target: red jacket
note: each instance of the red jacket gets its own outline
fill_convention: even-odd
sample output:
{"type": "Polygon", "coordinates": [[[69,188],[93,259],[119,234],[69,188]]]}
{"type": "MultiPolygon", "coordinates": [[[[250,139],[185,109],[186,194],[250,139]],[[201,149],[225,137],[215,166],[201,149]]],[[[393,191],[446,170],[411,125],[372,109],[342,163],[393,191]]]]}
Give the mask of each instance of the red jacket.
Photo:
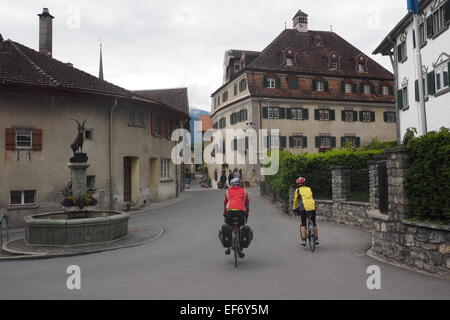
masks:
{"type": "Polygon", "coordinates": [[[224,205],[224,213],[228,210],[238,210],[248,212],[249,210],[249,198],[248,194],[246,190],[238,186],[235,186],[228,189],[227,190],[225,194],[224,205]]]}

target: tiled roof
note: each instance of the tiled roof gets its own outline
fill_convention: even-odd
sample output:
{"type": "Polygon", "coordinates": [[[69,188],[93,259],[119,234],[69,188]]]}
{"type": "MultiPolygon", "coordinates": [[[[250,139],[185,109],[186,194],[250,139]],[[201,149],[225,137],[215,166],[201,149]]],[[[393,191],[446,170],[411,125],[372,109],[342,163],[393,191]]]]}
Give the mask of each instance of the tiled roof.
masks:
{"type": "Polygon", "coordinates": [[[201,127],[201,131],[203,132],[213,128],[213,122],[210,116],[208,115],[202,115],[201,117],[200,115],[201,127]]]}
{"type": "Polygon", "coordinates": [[[113,95],[118,96],[131,96],[131,92],[78,69],[69,64],[61,62],[49,56],[40,53],[19,43],[9,40],[0,42],[0,82],[4,83],[53,88],[65,89],[69,90],[113,95]]]}
{"type": "Polygon", "coordinates": [[[254,69],[275,71],[282,72],[294,72],[306,74],[317,74],[335,76],[343,76],[363,78],[393,79],[393,74],[356,48],[348,42],[333,32],[321,31],[309,31],[305,33],[299,32],[294,29],[286,29],[246,68],[249,69],[254,69]],[[297,56],[297,65],[289,67],[284,65],[284,51],[289,48],[293,49],[297,56]],[[340,71],[330,71],[328,55],[334,52],[340,57],[340,71]],[[363,55],[367,61],[368,73],[361,73],[356,71],[356,56],[363,55]],[[322,45],[317,45],[320,41],[322,45]],[[319,42],[318,37],[321,38],[319,42]]]}
{"type": "Polygon", "coordinates": [[[189,110],[188,93],[187,88],[175,88],[173,89],[169,89],[147,90],[141,90],[133,91],[136,95],[155,100],[160,102],[166,105],[176,109],[184,113],[189,114],[189,110]]]}

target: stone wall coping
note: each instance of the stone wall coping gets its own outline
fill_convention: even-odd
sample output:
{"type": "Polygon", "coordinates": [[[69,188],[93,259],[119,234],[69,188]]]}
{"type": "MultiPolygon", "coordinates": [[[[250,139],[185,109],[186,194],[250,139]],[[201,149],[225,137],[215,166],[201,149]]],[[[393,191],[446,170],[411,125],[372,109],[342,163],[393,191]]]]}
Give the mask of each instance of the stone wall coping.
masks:
{"type": "Polygon", "coordinates": [[[385,149],[385,153],[387,154],[396,153],[406,153],[410,150],[407,147],[403,146],[396,146],[398,147],[389,148],[385,149]]]}
{"type": "Polygon", "coordinates": [[[431,223],[419,222],[408,220],[402,220],[402,223],[412,226],[421,227],[430,229],[439,230],[443,231],[450,232],[450,225],[443,225],[435,224],[431,223]]]}
{"type": "Polygon", "coordinates": [[[316,203],[321,203],[332,204],[335,202],[332,200],[315,200],[316,203]]]}
{"type": "Polygon", "coordinates": [[[391,219],[390,216],[386,214],[382,214],[379,210],[375,209],[371,209],[373,210],[368,210],[368,215],[372,218],[376,220],[380,220],[388,222],[392,220],[391,219]]]}
{"type": "Polygon", "coordinates": [[[337,201],[340,202],[343,204],[353,205],[357,206],[370,207],[370,203],[365,202],[349,201],[337,201]]]}
{"type": "Polygon", "coordinates": [[[340,169],[350,169],[353,167],[349,166],[341,165],[337,165],[335,166],[331,166],[331,170],[340,169]]]}

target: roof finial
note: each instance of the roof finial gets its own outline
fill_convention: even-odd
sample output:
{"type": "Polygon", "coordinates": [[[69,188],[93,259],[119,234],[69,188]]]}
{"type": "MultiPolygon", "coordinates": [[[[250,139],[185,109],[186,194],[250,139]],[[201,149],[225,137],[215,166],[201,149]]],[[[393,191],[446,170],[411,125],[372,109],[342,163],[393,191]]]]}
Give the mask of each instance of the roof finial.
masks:
{"type": "Polygon", "coordinates": [[[101,35],[99,40],[100,44],[100,57],[99,74],[99,79],[104,80],[103,72],[103,68],[102,53],[102,38],[101,35]]]}

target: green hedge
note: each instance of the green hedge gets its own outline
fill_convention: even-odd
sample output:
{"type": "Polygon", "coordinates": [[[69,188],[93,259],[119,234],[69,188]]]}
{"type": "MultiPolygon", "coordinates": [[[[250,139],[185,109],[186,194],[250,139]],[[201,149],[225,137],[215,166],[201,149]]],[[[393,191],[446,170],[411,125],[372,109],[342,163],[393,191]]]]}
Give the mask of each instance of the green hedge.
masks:
{"type": "Polygon", "coordinates": [[[421,137],[409,139],[407,146],[410,151],[412,163],[409,173],[406,179],[406,190],[409,198],[413,218],[423,221],[440,222],[446,224],[450,224],[450,132],[448,128],[443,128],[438,132],[431,132],[421,137]]]}
{"type": "Polygon", "coordinates": [[[374,155],[381,154],[385,151],[382,150],[343,149],[345,150],[332,150],[324,153],[314,154],[307,154],[295,155],[286,151],[280,151],[280,165],[279,172],[273,176],[266,177],[270,187],[282,197],[287,199],[290,186],[295,186],[295,182],[298,177],[303,176],[306,178],[311,177],[310,185],[313,189],[315,193],[321,192],[325,195],[331,195],[331,166],[343,165],[350,166],[355,170],[368,169],[367,161],[373,158],[374,155]]]}

